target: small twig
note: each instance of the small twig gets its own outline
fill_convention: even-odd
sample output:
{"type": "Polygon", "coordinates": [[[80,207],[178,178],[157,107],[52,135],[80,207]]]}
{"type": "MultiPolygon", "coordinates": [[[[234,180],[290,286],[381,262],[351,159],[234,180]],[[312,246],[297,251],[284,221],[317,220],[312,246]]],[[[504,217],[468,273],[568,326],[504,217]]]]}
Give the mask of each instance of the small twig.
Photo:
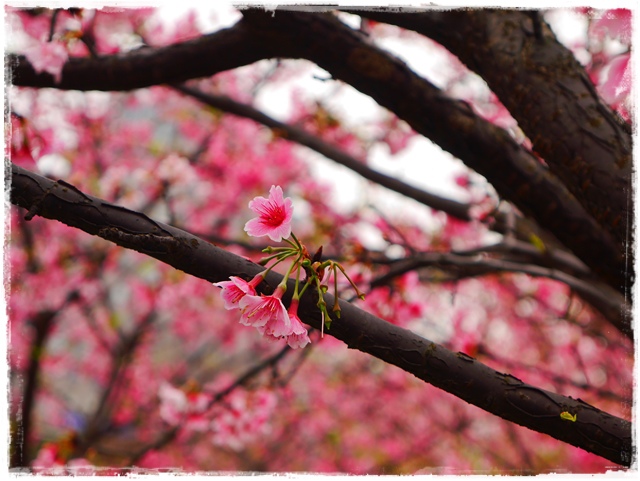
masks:
{"type": "MultiPolygon", "coordinates": [[[[245,384],[266,369],[274,366],[292,350],[287,344],[282,349],[275,354],[249,369],[226,388],[216,393],[210,402],[207,409],[209,409],[223,400],[237,388],[245,384]]],[[[146,453],[151,450],[158,450],[165,446],[175,438],[183,425],[179,425],[172,428],[166,432],[155,441],[145,446],[132,455],[128,464],[133,465],[146,453]]]]}

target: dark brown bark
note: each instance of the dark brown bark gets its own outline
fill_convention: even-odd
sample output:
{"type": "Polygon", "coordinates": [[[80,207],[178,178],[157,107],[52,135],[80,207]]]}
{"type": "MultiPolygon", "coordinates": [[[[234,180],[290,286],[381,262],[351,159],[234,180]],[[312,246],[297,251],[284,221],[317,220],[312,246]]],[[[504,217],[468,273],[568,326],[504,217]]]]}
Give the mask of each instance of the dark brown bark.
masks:
{"type": "Polygon", "coordinates": [[[266,47],[273,50],[272,56],[289,56],[309,59],[342,80],[368,95],[406,121],[417,131],[465,162],[470,167],[486,177],[503,197],[509,200],[551,232],[606,281],[619,290],[624,290],[627,272],[622,254],[623,249],[594,219],[587,215],[575,198],[533,155],[516,143],[506,131],[478,117],[466,103],[450,99],[429,82],[417,76],[403,63],[370,44],[358,33],[346,27],[331,15],[285,12],[277,12],[275,17],[258,10],[243,11],[245,18],[252,22],[266,47]],[[601,263],[602,255],[608,258],[607,265],[601,263]]]}
{"type": "MultiPolygon", "coordinates": [[[[343,341],[348,347],[360,350],[398,367],[433,385],[498,416],[604,457],[616,463],[629,466],[632,460],[633,447],[630,422],[599,410],[583,402],[529,385],[510,375],[498,372],[462,353],[454,353],[437,344],[367,313],[341,300],[342,317],[333,321],[329,334],[343,341]],[[576,416],[575,422],[559,417],[564,411],[576,416]]],[[[27,221],[36,215],[59,221],[128,248],[147,254],[187,273],[211,282],[222,281],[233,275],[248,279],[260,272],[263,268],[179,229],[154,221],[143,214],[113,205],[84,193],[64,182],[55,182],[13,165],[12,176],[11,202],[27,210],[27,221]]],[[[321,316],[312,295],[307,293],[301,300],[299,314],[303,322],[320,329],[321,316]]],[[[276,286],[283,277],[273,271],[265,278],[269,286],[276,286]]],[[[324,298],[332,306],[333,298],[327,294],[324,298]]]]}
{"type": "Polygon", "coordinates": [[[533,143],[533,148],[594,218],[599,223],[612,234],[620,246],[630,247],[633,216],[631,138],[631,127],[616,116],[599,97],[588,75],[569,50],[558,41],[549,27],[535,12],[481,9],[474,10],[414,12],[410,13],[356,10],[362,16],[381,22],[389,23],[418,32],[440,43],[481,76],[504,104],[533,143]]]}
{"type": "Polygon", "coordinates": [[[209,76],[216,73],[252,63],[265,58],[260,50],[255,48],[255,39],[245,25],[241,23],[234,27],[203,36],[197,39],[160,48],[144,47],[124,54],[104,56],[95,58],[71,58],[64,66],[61,82],[57,84],[49,73],[36,73],[24,56],[8,55],[6,61],[12,72],[12,84],[43,88],[48,87],[66,90],[82,90],[123,91],[163,84],[180,83],[189,79],[209,76]]]}

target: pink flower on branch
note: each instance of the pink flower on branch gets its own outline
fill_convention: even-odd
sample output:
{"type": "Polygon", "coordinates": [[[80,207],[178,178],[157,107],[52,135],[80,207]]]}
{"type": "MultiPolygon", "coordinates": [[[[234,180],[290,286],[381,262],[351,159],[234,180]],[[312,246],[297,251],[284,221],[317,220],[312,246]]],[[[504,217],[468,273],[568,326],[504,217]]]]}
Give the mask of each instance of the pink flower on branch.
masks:
{"type": "Polygon", "coordinates": [[[307,330],[302,323],[297,314],[299,299],[293,299],[288,312],[292,328],[292,333],[287,338],[287,342],[290,347],[294,349],[305,347],[310,341],[307,330]]]}
{"type": "Polygon", "coordinates": [[[249,235],[258,237],[266,235],[273,241],[278,242],[287,237],[291,234],[291,222],[293,210],[292,201],[290,198],[284,198],[281,186],[272,186],[270,190],[268,199],[259,196],[249,202],[249,208],[259,215],[257,218],[252,219],[246,223],[245,230],[249,235]]]}
{"type": "Polygon", "coordinates": [[[285,289],[279,286],[272,296],[260,296],[246,295],[240,301],[240,308],[242,312],[240,323],[244,325],[256,327],[264,335],[278,338],[292,334],[291,322],[281,299],[285,289]]]}
{"type": "Polygon", "coordinates": [[[238,277],[232,276],[230,277],[231,281],[226,281],[215,283],[212,285],[223,288],[222,289],[221,295],[224,302],[224,307],[228,310],[239,309],[240,307],[239,302],[247,295],[256,296],[257,294],[255,289],[264,277],[260,274],[256,276],[249,282],[246,281],[238,277]]]}
{"type": "Polygon", "coordinates": [[[631,81],[631,75],[629,62],[630,58],[630,54],[623,54],[612,60],[606,74],[606,79],[600,87],[600,92],[604,100],[611,105],[615,107],[622,103],[630,95],[631,81]]]}

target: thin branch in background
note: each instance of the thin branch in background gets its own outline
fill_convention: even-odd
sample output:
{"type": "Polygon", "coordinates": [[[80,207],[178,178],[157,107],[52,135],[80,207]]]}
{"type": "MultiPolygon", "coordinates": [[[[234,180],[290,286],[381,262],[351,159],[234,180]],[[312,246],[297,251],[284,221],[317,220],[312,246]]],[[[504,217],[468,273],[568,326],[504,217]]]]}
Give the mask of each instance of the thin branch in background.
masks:
{"type": "Polygon", "coordinates": [[[31,274],[39,272],[42,268],[41,264],[38,260],[36,254],[35,256],[34,240],[32,228],[22,217],[18,217],[18,225],[22,238],[23,245],[27,256],[26,270],[31,274]]]}
{"type": "Polygon", "coordinates": [[[625,327],[628,322],[628,315],[630,309],[623,296],[608,286],[586,282],[561,271],[532,264],[524,264],[500,258],[493,258],[479,254],[469,255],[463,255],[456,253],[425,252],[410,258],[400,260],[385,274],[371,281],[371,287],[387,284],[389,280],[413,270],[429,267],[433,267],[446,271],[452,268],[458,277],[472,277],[499,272],[519,272],[538,277],[544,277],[560,281],[574,290],[586,301],[602,313],[605,317],[628,337],[632,339],[633,333],[630,327],[625,327]]]}
{"type": "Polygon", "coordinates": [[[417,254],[417,250],[409,241],[406,237],[395,225],[391,223],[381,211],[374,205],[368,206],[377,213],[381,220],[383,220],[387,226],[391,229],[401,238],[403,242],[402,247],[406,249],[413,255],[417,254]]]}
{"type": "Polygon", "coordinates": [[[279,121],[248,105],[237,102],[229,97],[207,93],[186,85],[173,85],[174,89],[207,105],[234,115],[250,119],[278,132],[279,137],[307,147],[361,175],[362,177],[417,201],[431,208],[442,211],[462,220],[470,220],[469,205],[441,197],[427,192],[369,168],[365,163],[354,158],[337,148],[308,133],[300,128],[279,121]]]}
{"type": "Polygon", "coordinates": [[[80,442],[79,451],[84,451],[98,440],[102,434],[106,431],[109,421],[110,411],[115,404],[119,383],[122,383],[125,375],[125,371],[132,359],[133,353],[141,341],[142,337],[158,317],[156,311],[150,311],[143,319],[130,335],[124,336],[114,353],[114,358],[110,374],[99,401],[91,419],[80,437],[80,442]]]}
{"type": "Polygon", "coordinates": [[[250,97],[255,98],[258,93],[263,86],[267,84],[270,80],[276,73],[280,67],[282,63],[281,59],[275,59],[266,73],[255,83],[250,92],[250,97]]]}
{"type": "Polygon", "coordinates": [[[31,426],[36,392],[38,388],[38,379],[41,369],[41,362],[43,357],[44,347],[53,326],[54,320],[70,304],[79,300],[79,291],[73,290],[56,310],[44,310],[36,313],[34,317],[28,322],[34,329],[35,333],[30,352],[21,404],[18,409],[20,413],[16,417],[22,420],[16,427],[11,439],[11,452],[10,467],[19,467],[28,466],[31,460],[31,449],[30,444],[31,426]]]}
{"type": "MultiPolygon", "coordinates": [[[[293,350],[286,344],[283,348],[273,355],[263,360],[249,369],[226,388],[217,392],[209,403],[208,410],[216,404],[222,401],[236,389],[244,385],[268,368],[272,368],[293,350]]],[[[134,453],[129,459],[127,464],[133,466],[149,451],[161,449],[173,440],[183,427],[179,425],[172,428],[159,437],[156,441],[146,445],[134,453]]]]}
{"type": "Polygon", "coordinates": [[[52,41],[54,36],[56,23],[57,22],[57,18],[60,12],[60,9],[55,9],[52,14],[49,31],[48,38],[48,42],[52,41]]]}

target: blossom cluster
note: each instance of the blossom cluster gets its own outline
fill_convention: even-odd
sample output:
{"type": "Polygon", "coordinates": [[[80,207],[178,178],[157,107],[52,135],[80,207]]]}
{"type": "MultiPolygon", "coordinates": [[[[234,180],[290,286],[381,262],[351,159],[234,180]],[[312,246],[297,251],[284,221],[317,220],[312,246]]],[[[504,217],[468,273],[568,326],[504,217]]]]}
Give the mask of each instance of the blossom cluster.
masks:
{"type": "MultiPolygon", "coordinates": [[[[247,326],[253,326],[263,335],[269,338],[278,339],[285,338],[291,348],[302,348],[310,342],[307,331],[297,315],[298,299],[294,299],[287,311],[282,301],[282,297],[286,290],[286,277],[272,295],[258,295],[256,289],[268,271],[256,275],[249,283],[238,277],[232,276],[229,281],[214,283],[217,287],[221,287],[225,308],[229,310],[239,309],[241,314],[240,323],[247,326]]],[[[268,199],[258,196],[249,203],[249,208],[259,215],[245,224],[245,231],[252,236],[267,236],[272,240],[277,242],[291,235],[291,223],[293,212],[292,199],[285,198],[281,186],[271,186],[268,199]]]]}
{"type": "MultiPolygon", "coordinates": [[[[332,261],[320,262],[322,248],[312,257],[292,232],[291,225],[293,214],[293,207],[291,198],[285,198],[281,187],[273,185],[270,190],[269,199],[259,196],[250,201],[249,208],[259,215],[246,223],[245,230],[249,236],[268,236],[271,240],[278,242],[284,239],[290,247],[269,247],[263,251],[272,254],[260,261],[264,265],[274,260],[272,265],[249,281],[233,275],[229,280],[213,284],[222,288],[222,299],[227,310],[240,310],[240,324],[254,327],[265,337],[275,339],[285,339],[291,348],[303,348],[310,342],[307,330],[298,316],[299,299],[308,287],[313,284],[317,288],[319,300],[317,304],[322,313],[324,329],[325,318],[328,326],[330,320],[323,297],[328,287],[321,283],[326,268],[333,272],[336,279],[338,269],[345,275],[360,297],[365,297],[347,276],[341,265],[332,261]],[[294,259],[282,281],[271,295],[258,294],[257,289],[269,271],[276,265],[288,258],[294,259]],[[296,279],[293,297],[288,309],[284,305],[282,300],[287,288],[287,281],[295,269],[296,279]],[[304,287],[299,290],[299,278],[301,269],[307,274],[304,287]]],[[[340,312],[336,291],[336,301],[332,310],[339,318],[340,312]]]]}
{"type": "Polygon", "coordinates": [[[227,396],[224,403],[216,403],[214,396],[210,393],[201,391],[194,386],[188,386],[184,389],[177,388],[166,382],[159,387],[158,396],[160,400],[160,418],[171,426],[181,426],[188,430],[211,433],[213,443],[220,446],[226,446],[238,452],[262,433],[266,433],[269,429],[268,421],[276,405],[276,397],[272,392],[263,390],[251,392],[236,389],[227,396]]]}

